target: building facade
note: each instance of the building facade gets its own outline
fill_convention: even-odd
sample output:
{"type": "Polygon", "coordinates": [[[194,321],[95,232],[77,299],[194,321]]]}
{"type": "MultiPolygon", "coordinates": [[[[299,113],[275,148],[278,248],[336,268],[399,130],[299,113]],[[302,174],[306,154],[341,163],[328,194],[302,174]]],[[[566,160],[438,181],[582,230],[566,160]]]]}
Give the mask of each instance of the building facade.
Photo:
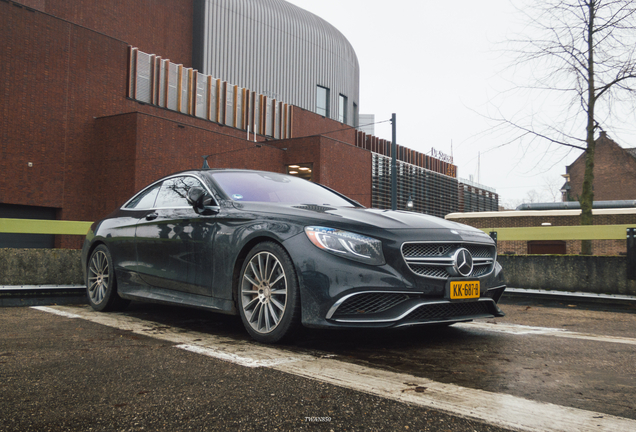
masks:
{"type": "Polygon", "coordinates": [[[458,207],[458,211],[463,213],[474,212],[485,212],[498,211],[499,207],[499,197],[495,189],[482,185],[471,180],[463,179],[459,179],[458,207]]]}
{"type": "MultiPolygon", "coordinates": [[[[0,217],[93,221],[105,216],[135,192],[159,177],[181,170],[201,167],[205,154],[211,167],[259,169],[301,175],[330,187],[368,206],[388,208],[386,183],[390,175],[390,142],[343,125],[340,121],[243,86],[196,70],[193,66],[195,2],[188,0],[26,0],[0,2],[0,57],[3,61],[0,130],[0,217]]],[[[399,209],[405,209],[410,197],[416,210],[440,216],[458,209],[457,166],[398,145],[399,209]]],[[[0,234],[0,247],[22,247],[26,246],[80,248],[83,240],[73,236],[51,236],[29,243],[26,235],[17,238],[0,234]]]]}
{"type": "MultiPolygon", "coordinates": [[[[618,144],[608,137],[607,133],[603,132],[596,141],[594,164],[594,177],[593,188],[595,201],[636,200],[636,148],[622,148],[618,144]]],[[[566,183],[562,189],[563,195],[563,201],[577,201],[581,195],[585,169],[585,153],[582,153],[572,164],[566,167],[566,183]]]]}
{"type": "Polygon", "coordinates": [[[193,68],[202,73],[216,77],[279,101],[306,109],[348,125],[357,125],[359,98],[359,65],[354,49],[341,32],[324,20],[311,13],[283,0],[194,0],[193,68]]]}

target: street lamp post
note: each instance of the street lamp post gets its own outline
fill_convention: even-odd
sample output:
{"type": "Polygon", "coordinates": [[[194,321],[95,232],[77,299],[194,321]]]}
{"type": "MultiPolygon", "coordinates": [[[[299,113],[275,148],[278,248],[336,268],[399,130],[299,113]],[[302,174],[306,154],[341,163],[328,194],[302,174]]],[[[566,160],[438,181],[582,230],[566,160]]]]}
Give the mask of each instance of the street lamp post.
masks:
{"type": "Polygon", "coordinates": [[[391,210],[397,210],[397,166],[396,159],[397,155],[396,142],[396,115],[394,112],[391,119],[392,127],[391,161],[391,210]]]}

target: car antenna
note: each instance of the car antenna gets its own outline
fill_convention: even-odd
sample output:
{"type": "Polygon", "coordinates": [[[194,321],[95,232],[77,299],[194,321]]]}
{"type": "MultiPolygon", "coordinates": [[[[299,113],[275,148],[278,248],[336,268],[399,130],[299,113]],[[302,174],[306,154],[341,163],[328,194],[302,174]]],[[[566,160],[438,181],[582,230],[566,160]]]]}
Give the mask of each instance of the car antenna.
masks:
{"type": "Polygon", "coordinates": [[[211,155],[206,155],[202,156],[204,160],[203,164],[202,169],[210,169],[210,166],[208,165],[207,158],[211,155]]]}

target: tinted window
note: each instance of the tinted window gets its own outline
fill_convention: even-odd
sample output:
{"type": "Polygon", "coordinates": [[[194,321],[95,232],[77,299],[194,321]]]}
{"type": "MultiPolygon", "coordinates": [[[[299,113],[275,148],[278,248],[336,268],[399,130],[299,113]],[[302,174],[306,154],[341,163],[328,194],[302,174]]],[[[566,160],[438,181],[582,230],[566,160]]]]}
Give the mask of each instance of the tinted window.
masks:
{"type": "Polygon", "coordinates": [[[146,209],[153,208],[159,190],[161,186],[161,182],[152,187],[147,189],[139,194],[131,200],[125,208],[133,209],[146,209]]]}
{"type": "Polygon", "coordinates": [[[282,174],[269,173],[223,172],[211,174],[213,178],[230,198],[236,201],[275,202],[297,204],[311,204],[353,207],[352,204],[339,196],[316,184],[302,179],[282,174]]]}
{"type": "Polygon", "coordinates": [[[156,208],[190,207],[187,198],[188,191],[193,187],[204,188],[199,181],[193,177],[185,176],[168,179],[164,181],[158,194],[155,205],[156,208]]]}
{"type": "Polygon", "coordinates": [[[328,117],[329,115],[329,89],[321,86],[317,86],[316,101],[316,113],[320,115],[328,117]]]}
{"type": "Polygon", "coordinates": [[[339,96],[339,107],[338,118],[340,122],[345,123],[347,122],[347,107],[348,103],[347,97],[341,94],[339,96]]]}

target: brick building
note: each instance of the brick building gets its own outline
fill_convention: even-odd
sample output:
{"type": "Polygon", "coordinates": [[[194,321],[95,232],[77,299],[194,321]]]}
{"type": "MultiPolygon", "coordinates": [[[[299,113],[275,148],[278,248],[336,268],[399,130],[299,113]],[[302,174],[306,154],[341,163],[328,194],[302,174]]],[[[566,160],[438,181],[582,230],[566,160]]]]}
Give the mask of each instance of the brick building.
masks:
{"type": "MultiPolygon", "coordinates": [[[[337,190],[367,206],[385,207],[387,171],[391,143],[351,128],[339,121],[298,106],[289,105],[216,77],[204,77],[192,68],[194,0],[9,0],[0,2],[0,49],[2,89],[0,100],[0,216],[68,220],[97,220],[125,201],[131,194],[159,177],[180,170],[201,167],[203,155],[209,155],[210,166],[258,169],[288,173],[293,166],[311,167],[311,179],[337,190]],[[217,91],[216,105],[202,102],[200,88],[217,91]],[[179,79],[177,87],[167,79],[166,70],[179,79]],[[174,107],[169,96],[174,92],[178,95],[174,107]]],[[[415,201],[415,210],[442,216],[458,209],[458,185],[455,165],[398,145],[398,169],[401,174],[397,208],[404,208],[410,195],[415,201]]],[[[48,246],[74,248],[81,247],[82,238],[57,235],[48,246]]],[[[8,236],[0,234],[0,247],[15,246],[15,239],[2,243],[8,236]]],[[[28,235],[20,237],[19,244],[26,247],[28,235]]]]}
{"type": "MultiPolygon", "coordinates": [[[[633,206],[636,196],[636,148],[624,149],[602,132],[596,142],[594,177],[594,202],[593,217],[593,225],[614,225],[633,224],[636,228],[636,210],[633,206]],[[619,205],[625,208],[611,208],[619,205]],[[619,203],[609,201],[624,201],[619,203]]],[[[502,228],[540,227],[544,225],[557,226],[580,226],[580,208],[577,202],[566,204],[562,203],[524,204],[516,211],[486,212],[478,213],[479,209],[470,209],[460,206],[460,211],[475,213],[457,213],[445,215],[447,219],[483,229],[502,228]],[[560,206],[570,208],[556,209],[560,206]]],[[[580,240],[564,241],[554,239],[549,241],[499,241],[498,250],[500,254],[580,254],[582,244],[580,240]]],[[[577,201],[581,193],[585,166],[585,152],[567,168],[566,183],[563,188],[564,201],[577,201]]],[[[593,255],[618,255],[627,253],[625,240],[592,240],[593,255]]]]}
{"type": "MultiPolygon", "coordinates": [[[[546,225],[553,226],[580,226],[580,210],[528,210],[526,211],[510,211],[471,213],[457,213],[446,215],[446,219],[465,224],[482,229],[505,228],[538,227],[546,225]]],[[[498,241],[498,254],[540,254],[547,253],[570,254],[581,254],[581,240],[575,240],[561,241],[556,239],[552,241],[498,241]]],[[[621,208],[617,209],[593,209],[593,225],[614,225],[633,224],[636,228],[636,208],[621,208]]],[[[627,250],[626,240],[592,240],[593,255],[621,255],[626,254],[627,250]]]]}
{"type": "MultiPolygon", "coordinates": [[[[636,148],[625,149],[609,138],[606,133],[602,132],[596,141],[594,167],[594,177],[593,188],[595,201],[626,200],[636,200],[636,148]]],[[[564,201],[577,201],[581,194],[585,167],[585,153],[582,153],[572,164],[566,167],[566,178],[569,191],[563,195],[564,201]]]]}

